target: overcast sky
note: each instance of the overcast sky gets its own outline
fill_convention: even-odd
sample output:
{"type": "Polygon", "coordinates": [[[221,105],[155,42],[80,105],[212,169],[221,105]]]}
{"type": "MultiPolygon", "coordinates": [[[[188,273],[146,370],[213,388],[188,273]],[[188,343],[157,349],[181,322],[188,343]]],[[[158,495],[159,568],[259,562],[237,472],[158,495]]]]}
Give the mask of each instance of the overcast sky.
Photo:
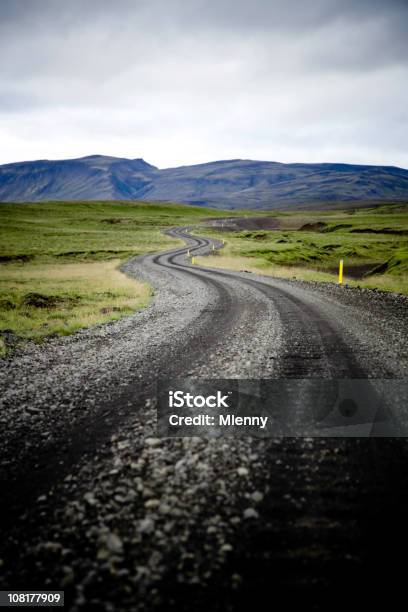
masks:
{"type": "Polygon", "coordinates": [[[334,161],[396,165],[408,168],[408,0],[109,0],[0,0],[0,163],[30,159],[78,157],[95,153],[145,159],[156,166],[165,167],[231,158],[313,162],[334,161]]]}

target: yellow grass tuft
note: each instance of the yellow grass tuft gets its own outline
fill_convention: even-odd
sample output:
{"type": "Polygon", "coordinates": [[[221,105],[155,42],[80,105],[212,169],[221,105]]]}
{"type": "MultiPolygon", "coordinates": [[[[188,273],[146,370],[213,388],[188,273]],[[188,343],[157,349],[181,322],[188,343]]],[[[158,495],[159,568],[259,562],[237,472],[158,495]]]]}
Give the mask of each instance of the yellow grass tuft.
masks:
{"type": "Polygon", "coordinates": [[[281,278],[295,278],[301,280],[315,280],[331,282],[335,282],[337,278],[332,274],[308,269],[298,266],[285,266],[266,262],[260,258],[240,256],[224,256],[220,255],[215,257],[198,257],[196,262],[205,267],[223,268],[238,271],[248,271],[253,273],[266,275],[281,278]]]}
{"type": "Polygon", "coordinates": [[[99,262],[50,264],[30,264],[26,265],[10,264],[3,266],[0,275],[0,298],[15,306],[0,310],[0,330],[7,329],[24,338],[39,338],[52,334],[66,335],[78,329],[120,318],[148,304],[152,292],[148,284],[129,278],[118,269],[119,259],[99,262]],[[38,294],[50,302],[50,307],[39,307],[32,303],[27,304],[27,296],[38,294]]]}
{"type": "MultiPolygon", "coordinates": [[[[261,274],[279,278],[285,278],[309,281],[328,282],[337,283],[338,279],[337,274],[330,273],[299,266],[286,266],[270,263],[260,258],[240,256],[217,255],[215,256],[197,257],[197,264],[206,267],[220,268],[237,271],[248,271],[257,274],[261,274]]],[[[389,291],[408,295],[408,279],[404,276],[395,276],[385,274],[381,275],[376,275],[365,279],[357,280],[344,276],[344,283],[353,286],[359,286],[367,288],[377,288],[384,291],[389,291]]]]}

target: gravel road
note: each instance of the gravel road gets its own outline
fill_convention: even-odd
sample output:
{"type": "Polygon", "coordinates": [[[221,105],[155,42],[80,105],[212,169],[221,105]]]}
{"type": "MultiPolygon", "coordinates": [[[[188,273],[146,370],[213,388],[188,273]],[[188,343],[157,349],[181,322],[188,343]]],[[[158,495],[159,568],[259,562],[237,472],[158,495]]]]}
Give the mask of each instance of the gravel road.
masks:
{"type": "Polygon", "coordinates": [[[156,438],[156,385],[160,379],[176,377],[225,378],[336,378],[405,379],[407,375],[407,298],[375,291],[278,279],[193,266],[186,256],[188,249],[198,255],[210,252],[211,240],[190,235],[188,227],[171,231],[186,244],[167,253],[131,259],[122,268],[128,275],[150,281],[156,292],[151,306],[120,321],[84,331],[63,339],[52,338],[40,346],[33,344],[1,362],[1,537],[0,565],[2,588],[27,589],[64,589],[68,610],[246,610],[258,598],[270,596],[306,610],[339,609],[350,603],[376,601],[403,585],[402,569],[396,555],[407,548],[406,514],[408,506],[406,439],[273,438],[163,439],[156,438]]]}

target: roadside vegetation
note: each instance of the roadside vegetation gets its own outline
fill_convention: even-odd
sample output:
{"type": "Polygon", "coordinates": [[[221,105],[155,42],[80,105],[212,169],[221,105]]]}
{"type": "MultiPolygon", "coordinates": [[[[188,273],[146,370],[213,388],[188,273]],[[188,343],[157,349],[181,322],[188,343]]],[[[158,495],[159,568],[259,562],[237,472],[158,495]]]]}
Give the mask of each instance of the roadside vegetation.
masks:
{"type": "MultiPolygon", "coordinates": [[[[225,247],[213,256],[197,258],[198,264],[247,271],[281,277],[320,281],[336,282],[340,258],[344,260],[344,283],[408,294],[408,204],[356,210],[285,213],[271,214],[277,222],[277,229],[262,229],[263,219],[259,217],[259,229],[234,229],[234,220],[222,226],[215,221],[212,229],[205,232],[225,241],[225,247]]],[[[253,219],[249,218],[247,223],[253,225],[253,219]]]]}
{"type": "Polygon", "coordinates": [[[120,318],[148,304],[152,292],[148,285],[129,278],[117,268],[130,256],[172,248],[179,243],[166,235],[162,231],[174,225],[194,224],[210,216],[225,215],[225,212],[180,205],[121,202],[51,202],[27,204],[0,204],[0,353],[28,339],[40,340],[48,335],[67,335],[81,328],[120,318]]]}
{"type": "Polygon", "coordinates": [[[408,205],[390,205],[376,208],[339,211],[252,213],[223,211],[198,207],[140,202],[49,202],[28,204],[0,204],[0,354],[28,339],[40,340],[46,336],[69,334],[79,329],[117,319],[147,305],[152,294],[149,285],[128,278],[119,269],[120,264],[131,256],[168,249],[179,243],[162,232],[167,228],[179,225],[200,225],[200,232],[225,240],[225,248],[213,256],[197,258],[197,262],[205,265],[299,279],[336,282],[339,259],[344,259],[345,283],[408,294],[408,205]],[[211,226],[203,224],[211,216],[211,226]],[[235,217],[241,217],[238,226],[235,217]]]}

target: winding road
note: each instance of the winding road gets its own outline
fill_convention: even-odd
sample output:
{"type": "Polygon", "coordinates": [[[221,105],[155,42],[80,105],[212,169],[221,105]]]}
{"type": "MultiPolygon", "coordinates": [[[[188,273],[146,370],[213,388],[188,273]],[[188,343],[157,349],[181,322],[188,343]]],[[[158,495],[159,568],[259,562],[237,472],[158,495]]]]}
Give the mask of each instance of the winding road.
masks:
{"type": "MultiPolygon", "coordinates": [[[[332,380],[336,379],[405,380],[408,374],[406,298],[333,285],[299,282],[193,265],[186,254],[210,256],[220,242],[191,234],[192,228],[175,228],[169,233],[186,244],[169,252],[132,259],[122,267],[126,273],[151,282],[157,291],[151,307],[131,317],[63,340],[55,338],[43,347],[32,347],[2,365],[1,527],[3,535],[0,556],[4,588],[64,588],[69,609],[158,610],[243,610],[273,593],[275,601],[312,610],[340,609],[375,602],[403,587],[403,572],[396,553],[406,551],[408,495],[407,446],[404,438],[299,438],[195,440],[162,440],[155,438],[155,399],[160,379],[191,377],[203,378],[332,380]]],[[[405,423],[406,404],[394,405],[398,421],[405,423]]]]}

